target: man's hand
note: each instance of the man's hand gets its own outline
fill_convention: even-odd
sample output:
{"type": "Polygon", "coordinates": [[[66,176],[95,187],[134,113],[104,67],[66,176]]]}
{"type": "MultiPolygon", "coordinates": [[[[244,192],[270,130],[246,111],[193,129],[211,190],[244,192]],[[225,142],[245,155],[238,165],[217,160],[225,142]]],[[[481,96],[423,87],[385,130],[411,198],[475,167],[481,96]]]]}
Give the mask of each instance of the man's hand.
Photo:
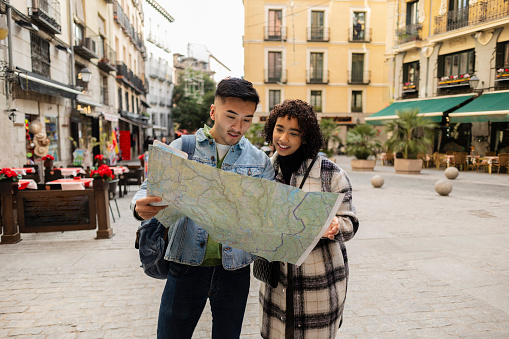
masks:
{"type": "Polygon", "coordinates": [[[150,219],[155,216],[158,212],[164,209],[169,206],[153,206],[149,205],[149,204],[162,201],[163,200],[159,197],[144,197],[146,198],[141,198],[136,201],[135,209],[139,216],[146,220],[150,219]]]}
{"type": "Polygon", "coordinates": [[[332,221],[328,228],[324,233],[322,237],[329,238],[330,240],[334,240],[334,236],[338,234],[339,230],[339,221],[338,217],[335,216],[332,221]]]}

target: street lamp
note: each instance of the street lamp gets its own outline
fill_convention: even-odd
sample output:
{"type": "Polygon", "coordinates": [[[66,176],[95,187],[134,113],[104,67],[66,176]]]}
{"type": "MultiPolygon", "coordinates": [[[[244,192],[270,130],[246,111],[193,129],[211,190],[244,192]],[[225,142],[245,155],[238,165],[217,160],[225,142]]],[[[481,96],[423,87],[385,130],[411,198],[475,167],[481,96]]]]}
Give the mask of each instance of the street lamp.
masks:
{"type": "Polygon", "coordinates": [[[469,80],[470,87],[475,90],[477,87],[479,83],[480,79],[475,75],[473,75],[469,80]]]}
{"type": "Polygon", "coordinates": [[[81,73],[81,80],[86,83],[87,83],[91,80],[92,74],[86,66],[81,70],[80,75],[81,73]]]}

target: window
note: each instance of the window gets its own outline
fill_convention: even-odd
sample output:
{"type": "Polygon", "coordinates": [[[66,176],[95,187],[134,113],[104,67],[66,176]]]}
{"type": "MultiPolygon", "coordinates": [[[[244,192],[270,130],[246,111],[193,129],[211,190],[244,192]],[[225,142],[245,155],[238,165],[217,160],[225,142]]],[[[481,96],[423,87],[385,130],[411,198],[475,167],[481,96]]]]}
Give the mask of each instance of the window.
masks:
{"type": "Polygon", "coordinates": [[[474,73],[474,50],[470,50],[462,52],[446,55],[439,56],[438,63],[438,77],[449,76],[457,76],[465,74],[470,74],[474,73]]]}
{"type": "Polygon", "coordinates": [[[362,53],[353,53],[352,56],[351,79],[351,83],[364,83],[364,54],[362,53]]]}
{"type": "Polygon", "coordinates": [[[74,46],[81,46],[83,45],[84,37],[84,28],[82,25],[75,22],[74,23],[74,46]]]}
{"type": "Polygon", "coordinates": [[[102,59],[106,57],[105,52],[105,39],[103,36],[99,35],[98,38],[98,53],[97,53],[100,59],[102,59]]]}
{"type": "Polygon", "coordinates": [[[280,103],[281,101],[281,91],[279,90],[269,90],[269,111],[271,111],[274,107],[276,105],[280,103]]]}
{"type": "Polygon", "coordinates": [[[59,160],[58,153],[58,144],[59,140],[58,133],[58,117],[45,116],[45,122],[46,134],[49,138],[50,139],[50,143],[48,146],[48,154],[54,156],[56,162],[57,161],[59,160]]]}
{"type": "Polygon", "coordinates": [[[353,41],[364,41],[365,39],[365,33],[366,13],[364,12],[354,12],[353,15],[353,41]]]}
{"type": "Polygon", "coordinates": [[[351,112],[363,112],[362,95],[362,91],[352,91],[351,106],[351,112]]]}
{"type": "Polygon", "coordinates": [[[279,82],[281,81],[282,69],[282,53],[280,52],[268,52],[268,82],[279,82]]]}
{"type": "Polygon", "coordinates": [[[129,103],[129,94],[126,90],[125,96],[126,110],[126,111],[130,112],[129,103]]]}
{"type": "Polygon", "coordinates": [[[31,49],[32,71],[35,73],[48,77],[50,77],[50,63],[49,42],[48,42],[37,35],[32,33],[31,36],[31,49]]]}
{"type": "Polygon", "coordinates": [[[100,89],[101,99],[101,103],[105,105],[108,105],[108,78],[105,76],[103,76],[100,82],[100,89]]]}
{"type": "Polygon", "coordinates": [[[311,14],[311,25],[310,40],[324,40],[324,11],[312,11],[311,14]]]}
{"type": "Polygon", "coordinates": [[[120,87],[118,90],[118,100],[119,110],[122,111],[123,109],[123,105],[122,90],[120,87]]]}
{"type": "Polygon", "coordinates": [[[309,82],[314,83],[322,83],[323,81],[324,65],[324,54],[322,53],[310,53],[310,57],[309,82]]]}
{"type": "Polygon", "coordinates": [[[405,63],[403,66],[403,82],[404,86],[403,89],[405,90],[409,90],[413,91],[417,90],[417,85],[419,81],[419,61],[414,61],[416,62],[405,63]]]}
{"type": "Polygon", "coordinates": [[[409,26],[413,26],[418,24],[418,1],[413,1],[415,2],[408,2],[407,4],[406,21],[406,25],[409,26]]]}
{"type": "Polygon", "coordinates": [[[322,112],[322,91],[320,91],[312,90],[311,93],[310,100],[310,104],[316,112],[322,112]]]}
{"type": "Polygon", "coordinates": [[[268,11],[268,39],[270,40],[275,39],[273,40],[278,40],[282,38],[282,10],[278,10],[272,9],[268,11]]]}
{"type": "Polygon", "coordinates": [[[509,66],[509,41],[505,41],[507,42],[498,43],[496,49],[496,67],[499,68],[508,68],[509,66]]]}

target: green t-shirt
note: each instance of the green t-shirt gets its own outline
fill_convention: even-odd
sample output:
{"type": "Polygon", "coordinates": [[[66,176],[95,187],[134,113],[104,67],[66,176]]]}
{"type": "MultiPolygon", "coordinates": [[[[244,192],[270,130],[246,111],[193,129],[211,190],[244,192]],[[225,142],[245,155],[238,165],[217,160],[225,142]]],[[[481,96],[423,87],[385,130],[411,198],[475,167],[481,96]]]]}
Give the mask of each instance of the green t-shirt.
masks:
{"type": "MultiPolygon", "coordinates": [[[[222,265],[222,245],[215,241],[208,235],[207,243],[206,247],[206,251],[203,263],[202,262],[201,266],[213,266],[222,265]]],[[[210,133],[210,128],[206,124],[204,130],[205,135],[210,139],[214,139],[210,133]]],[[[217,168],[221,168],[222,163],[224,159],[224,156],[222,159],[218,159],[217,164],[217,168]]]]}

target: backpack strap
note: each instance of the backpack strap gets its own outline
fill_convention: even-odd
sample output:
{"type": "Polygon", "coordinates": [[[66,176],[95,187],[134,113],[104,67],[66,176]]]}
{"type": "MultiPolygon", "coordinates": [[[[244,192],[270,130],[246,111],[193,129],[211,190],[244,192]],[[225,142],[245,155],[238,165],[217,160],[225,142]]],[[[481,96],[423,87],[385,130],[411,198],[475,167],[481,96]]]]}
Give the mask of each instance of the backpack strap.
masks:
{"type": "Polygon", "coordinates": [[[195,151],[196,141],[196,136],[194,135],[183,135],[182,137],[181,135],[182,141],[182,151],[186,152],[188,155],[188,159],[192,159],[193,156],[195,151]]]}

